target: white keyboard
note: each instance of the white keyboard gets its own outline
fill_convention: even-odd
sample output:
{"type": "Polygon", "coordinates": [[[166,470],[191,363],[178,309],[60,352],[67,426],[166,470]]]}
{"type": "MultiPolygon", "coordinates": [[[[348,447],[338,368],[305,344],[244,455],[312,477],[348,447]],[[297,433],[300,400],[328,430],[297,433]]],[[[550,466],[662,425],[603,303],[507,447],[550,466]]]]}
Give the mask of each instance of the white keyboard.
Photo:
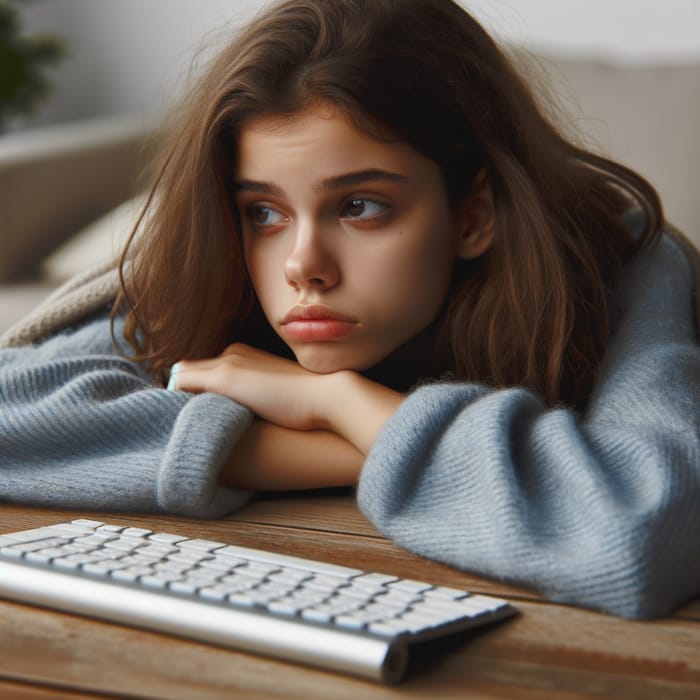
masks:
{"type": "Polygon", "coordinates": [[[517,610],[503,600],[422,582],[258,550],[116,524],[83,519],[0,535],[0,597],[103,619],[383,681],[396,682],[403,677],[408,661],[408,645],[486,624],[514,615],[517,610]]]}

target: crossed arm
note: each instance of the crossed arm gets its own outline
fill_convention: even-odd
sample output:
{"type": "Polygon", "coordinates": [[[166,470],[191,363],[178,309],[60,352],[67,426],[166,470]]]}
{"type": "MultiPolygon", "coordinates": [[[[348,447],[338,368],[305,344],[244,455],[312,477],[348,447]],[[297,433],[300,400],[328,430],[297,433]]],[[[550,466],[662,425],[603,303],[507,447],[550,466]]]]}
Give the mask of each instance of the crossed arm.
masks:
{"type": "Polygon", "coordinates": [[[180,362],[174,368],[170,387],[195,393],[207,391],[222,394],[251,409],[257,418],[236,446],[221,474],[221,479],[231,487],[255,490],[299,489],[351,485],[356,483],[365,457],[384,424],[402,401],[403,395],[348,370],[325,374],[315,374],[290,361],[242,344],[233,344],[218,357],[212,359],[180,362]]]}

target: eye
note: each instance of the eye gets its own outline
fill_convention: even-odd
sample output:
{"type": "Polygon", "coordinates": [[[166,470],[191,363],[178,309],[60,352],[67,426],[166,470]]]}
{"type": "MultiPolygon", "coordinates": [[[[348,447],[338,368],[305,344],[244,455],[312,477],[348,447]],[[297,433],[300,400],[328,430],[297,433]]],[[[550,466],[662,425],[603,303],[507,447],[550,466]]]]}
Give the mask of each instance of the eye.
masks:
{"type": "Polygon", "coordinates": [[[285,220],[285,216],[279,211],[269,206],[261,204],[256,204],[246,208],[246,216],[251,223],[256,226],[273,226],[281,223],[285,220]]]}
{"type": "Polygon", "coordinates": [[[371,219],[380,216],[386,212],[388,208],[384,204],[365,198],[355,198],[348,201],[343,207],[341,214],[343,217],[353,219],[371,219]]]}

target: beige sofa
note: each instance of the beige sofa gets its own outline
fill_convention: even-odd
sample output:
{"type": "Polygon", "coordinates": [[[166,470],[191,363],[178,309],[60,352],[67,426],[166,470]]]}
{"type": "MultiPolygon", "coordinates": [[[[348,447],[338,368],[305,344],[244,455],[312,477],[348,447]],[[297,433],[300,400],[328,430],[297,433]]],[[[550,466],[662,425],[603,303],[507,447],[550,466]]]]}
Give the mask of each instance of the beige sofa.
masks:
{"type": "Polygon", "coordinates": [[[143,120],[121,116],[84,121],[15,133],[0,138],[0,332],[29,311],[68,276],[111,254],[121,234],[125,218],[111,226],[102,216],[136,194],[141,172],[148,157],[151,129],[143,120]]]}
{"type": "MultiPolygon", "coordinates": [[[[121,116],[11,134],[0,138],[0,332],[31,309],[63,278],[114,252],[134,213],[129,207],[113,208],[137,193],[137,174],[147,159],[148,149],[143,147],[152,128],[143,121],[121,116]]],[[[639,67],[550,59],[535,59],[534,73],[545,71],[561,99],[570,125],[577,131],[589,134],[597,148],[640,170],[656,185],[665,201],[669,217],[700,247],[700,198],[697,185],[700,178],[700,66],[673,66],[639,67]]]]}

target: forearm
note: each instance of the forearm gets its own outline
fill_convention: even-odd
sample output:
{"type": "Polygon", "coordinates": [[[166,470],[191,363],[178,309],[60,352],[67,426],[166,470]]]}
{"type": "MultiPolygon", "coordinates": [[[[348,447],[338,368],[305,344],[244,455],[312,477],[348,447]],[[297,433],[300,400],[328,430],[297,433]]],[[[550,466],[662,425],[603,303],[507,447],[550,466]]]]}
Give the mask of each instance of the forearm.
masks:
{"type": "Polygon", "coordinates": [[[344,437],[363,454],[367,455],[387,420],[391,417],[404,399],[404,395],[370,380],[355,372],[346,371],[326,376],[331,390],[326,392],[333,398],[327,404],[324,417],[321,424],[329,430],[344,437]]]}
{"type": "Polygon", "coordinates": [[[263,420],[256,420],[238,442],[220,475],[220,481],[234,488],[259,491],[266,490],[288,490],[356,485],[364,459],[363,454],[347,441],[330,431],[300,431],[281,427],[263,420]]]}

